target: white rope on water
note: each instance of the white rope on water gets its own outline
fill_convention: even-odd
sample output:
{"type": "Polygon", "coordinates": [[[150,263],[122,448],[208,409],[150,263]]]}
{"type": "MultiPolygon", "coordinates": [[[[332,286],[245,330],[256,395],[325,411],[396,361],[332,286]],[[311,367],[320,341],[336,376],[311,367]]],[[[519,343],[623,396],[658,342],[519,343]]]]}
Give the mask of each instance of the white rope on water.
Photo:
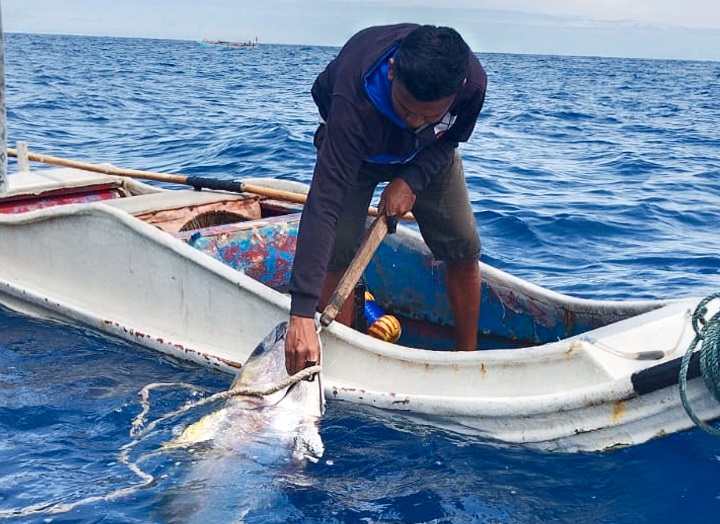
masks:
{"type": "Polygon", "coordinates": [[[143,429],[144,417],[149,411],[149,391],[167,386],[167,383],[156,383],[145,386],[140,392],[143,410],[132,423],[131,436],[142,436],[148,434],[159,424],[164,421],[196,408],[215,402],[229,399],[236,396],[242,396],[261,397],[269,395],[286,388],[303,380],[307,379],[320,372],[321,366],[313,366],[304,369],[292,376],[266,389],[248,388],[236,388],[220,392],[208,397],[186,405],[153,421],[143,429]]]}
{"type": "Polygon", "coordinates": [[[130,436],[135,437],[145,423],[145,418],[148,414],[150,410],[149,394],[151,390],[155,390],[167,387],[183,387],[189,389],[195,388],[194,385],[186,383],[152,383],[143,387],[138,394],[140,395],[141,399],[140,403],[142,407],[141,413],[136,416],[133,420],[130,431],[130,436]]]}
{"type": "Polygon", "coordinates": [[[152,390],[168,387],[179,387],[194,388],[194,385],[186,383],[155,383],[149,384],[142,388],[140,392],[142,410],[133,420],[130,431],[130,435],[134,439],[120,448],[118,460],[140,478],[141,482],[121,488],[116,489],[104,495],[97,495],[89,496],[71,503],[55,503],[48,501],[20,508],[0,510],[0,519],[28,517],[32,515],[65,513],[83,505],[99,502],[116,500],[149,486],[155,482],[154,476],[142,470],[130,457],[131,450],[145,438],[152,434],[154,429],[159,423],[199,407],[215,402],[239,396],[263,397],[274,393],[315,375],[321,372],[321,366],[315,365],[304,369],[292,376],[276,384],[264,389],[250,388],[235,388],[217,393],[203,399],[189,403],[174,411],[163,416],[144,427],[146,418],[150,410],[150,404],[149,397],[152,390]]]}

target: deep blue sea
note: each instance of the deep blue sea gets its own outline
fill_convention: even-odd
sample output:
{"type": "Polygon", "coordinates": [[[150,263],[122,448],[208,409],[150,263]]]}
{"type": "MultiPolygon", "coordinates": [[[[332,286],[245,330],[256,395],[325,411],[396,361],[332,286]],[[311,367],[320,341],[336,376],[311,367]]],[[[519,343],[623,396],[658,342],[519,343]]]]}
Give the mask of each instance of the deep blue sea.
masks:
{"type": "MultiPolygon", "coordinates": [[[[371,409],[331,401],[320,428],[327,452],[320,462],[301,468],[247,456],[227,457],[213,487],[191,478],[199,458],[191,453],[159,450],[172,431],[172,424],[134,445],[129,426],[141,410],[138,391],[150,382],[186,382],[194,386],[154,392],[151,416],[173,411],[188,401],[229,387],[230,377],[73,327],[35,320],[0,308],[0,521],[9,511],[43,505],[83,503],[64,512],[12,518],[12,522],[95,523],[235,522],[392,523],[716,523],[720,517],[720,440],[695,430],[614,452],[567,455],[543,453],[516,446],[501,448],[480,440],[414,425],[371,409]],[[147,485],[127,466],[129,461],[154,478],[147,485]],[[115,498],[105,497],[121,488],[131,488],[115,498]]],[[[470,193],[483,243],[483,260],[542,286],[585,298],[671,298],[707,295],[720,289],[720,63],[478,53],[490,76],[486,104],[470,142],[461,146],[470,193]]],[[[5,34],[8,142],[27,141],[31,150],[57,156],[138,169],[222,178],[275,177],[309,182],[315,160],[311,138],[318,118],[308,90],[337,48],[266,45],[255,51],[203,48],[196,42],[5,34]]]]}

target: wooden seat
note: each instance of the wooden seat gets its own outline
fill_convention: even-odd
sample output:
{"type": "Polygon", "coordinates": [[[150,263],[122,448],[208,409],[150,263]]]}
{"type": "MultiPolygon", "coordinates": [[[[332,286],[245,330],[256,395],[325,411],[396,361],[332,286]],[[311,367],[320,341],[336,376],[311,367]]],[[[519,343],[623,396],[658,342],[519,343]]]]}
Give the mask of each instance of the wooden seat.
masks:
{"type": "Polygon", "coordinates": [[[261,218],[261,210],[258,196],[243,194],[233,194],[213,191],[177,190],[170,190],[124,198],[106,202],[106,204],[126,211],[134,216],[167,232],[176,233],[187,223],[200,215],[215,212],[223,212],[239,216],[246,220],[252,220],[261,218]]]}

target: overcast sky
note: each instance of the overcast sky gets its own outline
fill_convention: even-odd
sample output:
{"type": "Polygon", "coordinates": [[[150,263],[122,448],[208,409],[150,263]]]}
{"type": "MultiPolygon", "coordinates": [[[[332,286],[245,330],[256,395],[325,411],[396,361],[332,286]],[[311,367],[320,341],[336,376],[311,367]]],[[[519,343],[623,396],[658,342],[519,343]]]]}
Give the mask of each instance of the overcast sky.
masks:
{"type": "Polygon", "coordinates": [[[358,29],[371,25],[408,21],[452,26],[459,30],[475,52],[495,52],[720,60],[720,0],[358,0],[1,0],[4,32],[51,33],[183,39],[195,40],[204,38],[235,40],[259,39],[260,43],[306,44],[339,46],[358,29]]]}

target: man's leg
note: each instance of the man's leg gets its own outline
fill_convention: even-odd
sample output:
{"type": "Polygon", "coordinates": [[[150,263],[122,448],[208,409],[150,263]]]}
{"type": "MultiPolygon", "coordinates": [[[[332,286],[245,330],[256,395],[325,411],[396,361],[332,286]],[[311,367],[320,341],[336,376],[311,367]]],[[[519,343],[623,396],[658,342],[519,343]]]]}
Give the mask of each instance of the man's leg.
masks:
{"type": "Polygon", "coordinates": [[[446,279],[448,294],[454,321],[454,334],[455,350],[466,350],[473,351],[477,349],[478,322],[480,307],[481,285],[481,275],[477,260],[470,261],[454,261],[446,262],[446,279]]]}
{"type": "Polygon", "coordinates": [[[477,346],[478,323],[480,310],[481,276],[478,262],[481,246],[475,219],[469,199],[460,155],[456,152],[452,163],[442,172],[434,176],[430,186],[425,190],[418,193],[413,212],[417,219],[422,236],[436,259],[445,261],[446,267],[446,281],[448,297],[453,315],[455,350],[475,350],[477,346]]]}

